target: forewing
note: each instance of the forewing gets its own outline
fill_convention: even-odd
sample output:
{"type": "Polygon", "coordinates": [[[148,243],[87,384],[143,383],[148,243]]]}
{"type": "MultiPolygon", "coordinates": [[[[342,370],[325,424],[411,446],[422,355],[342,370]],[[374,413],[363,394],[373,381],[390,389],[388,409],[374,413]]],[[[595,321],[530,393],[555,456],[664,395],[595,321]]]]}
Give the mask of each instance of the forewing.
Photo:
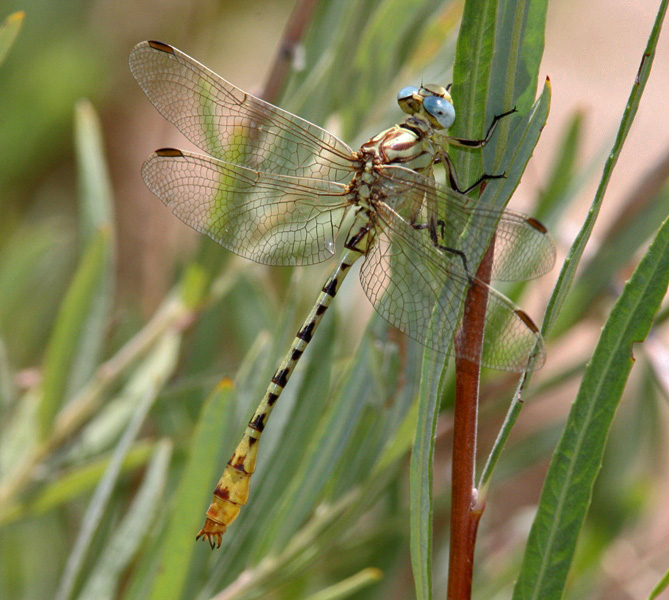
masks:
{"type": "Polygon", "coordinates": [[[555,261],[555,244],[542,224],[535,219],[514,211],[492,208],[413,171],[400,167],[386,167],[379,169],[379,184],[394,211],[414,226],[424,225],[427,229],[426,236],[430,233],[430,223],[436,245],[460,251],[474,264],[466,264],[470,272],[474,273],[479,265],[474,262],[481,259],[492,238],[496,233],[492,275],[493,279],[505,281],[525,280],[540,276],[551,270],[555,261]]]}
{"type": "Polygon", "coordinates": [[[383,204],[378,207],[375,240],[361,268],[360,277],[364,291],[379,313],[388,321],[412,338],[441,352],[460,356],[492,368],[521,372],[526,369],[530,356],[536,356],[535,368],[539,368],[545,359],[541,336],[529,317],[505,297],[478,279],[468,276],[459,257],[441,251],[432,244],[424,231],[416,230],[389,207],[383,204]],[[467,348],[455,348],[451,341],[463,315],[465,298],[470,286],[477,286],[488,295],[482,357],[469,353],[467,348]],[[429,337],[430,327],[438,334],[429,337]]]}
{"type": "Polygon", "coordinates": [[[316,125],[244,92],[179,50],[161,42],[146,41],[137,45],[130,54],[129,62],[131,72],[153,105],[193,143],[204,151],[221,160],[259,171],[299,177],[310,177],[341,182],[351,177],[353,168],[351,149],[339,139],[316,125]]]}
{"type": "Polygon", "coordinates": [[[161,149],[149,156],[142,168],[142,175],[147,185],[184,223],[205,234],[237,254],[260,263],[279,266],[313,264],[331,257],[334,252],[334,240],[347,206],[346,187],[338,183],[259,172],[201,155],[174,149],[161,149]]]}

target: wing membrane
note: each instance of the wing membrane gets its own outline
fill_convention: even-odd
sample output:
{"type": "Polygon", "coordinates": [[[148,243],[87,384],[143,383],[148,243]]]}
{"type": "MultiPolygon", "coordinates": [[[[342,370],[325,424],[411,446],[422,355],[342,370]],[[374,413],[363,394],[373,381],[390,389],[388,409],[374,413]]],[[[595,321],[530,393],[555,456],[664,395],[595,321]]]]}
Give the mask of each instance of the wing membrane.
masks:
{"type": "Polygon", "coordinates": [[[237,254],[263,264],[284,266],[313,264],[330,258],[334,252],[334,240],[347,206],[345,185],[332,182],[258,172],[201,155],[174,149],[162,149],[149,156],[142,168],[142,175],[147,185],[184,223],[205,234],[237,254]]]}
{"type": "Polygon", "coordinates": [[[540,334],[529,318],[508,299],[483,282],[467,274],[459,258],[443,253],[431,243],[424,233],[415,229],[383,202],[378,208],[378,220],[374,245],[366,257],[360,272],[361,283],[366,294],[377,310],[385,319],[412,338],[441,352],[460,356],[492,368],[520,372],[526,369],[529,357],[536,356],[535,369],[544,363],[545,352],[540,334]],[[451,341],[463,314],[465,297],[471,286],[481,287],[488,295],[482,357],[466,354],[467,348],[455,348],[451,341]],[[440,334],[429,338],[430,328],[440,334]]]}
{"type": "MultiPolygon", "coordinates": [[[[392,209],[406,221],[414,225],[427,224],[432,219],[437,245],[461,251],[468,257],[482,257],[490,242],[492,235],[496,233],[492,278],[504,281],[526,280],[540,276],[551,270],[555,261],[555,245],[544,227],[536,220],[514,211],[489,207],[469,197],[458,193],[416,172],[400,167],[379,168],[380,186],[392,209]]],[[[477,264],[467,265],[470,271],[475,272],[477,264]]]]}
{"type": "Polygon", "coordinates": [[[343,142],[318,126],[242,91],[181,51],[161,42],[141,42],[132,51],[129,60],[131,72],[153,105],[191,141],[202,150],[223,161],[264,172],[300,177],[310,177],[341,182],[346,181],[352,174],[352,150],[343,142]]]}

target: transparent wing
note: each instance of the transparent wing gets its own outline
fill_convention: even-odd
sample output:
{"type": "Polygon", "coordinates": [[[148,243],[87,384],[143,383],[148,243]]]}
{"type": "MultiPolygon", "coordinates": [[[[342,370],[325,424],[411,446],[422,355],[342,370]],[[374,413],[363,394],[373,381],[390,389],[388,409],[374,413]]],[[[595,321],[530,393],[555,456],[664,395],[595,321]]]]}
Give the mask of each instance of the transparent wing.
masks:
{"type": "Polygon", "coordinates": [[[237,254],[260,263],[280,266],[313,264],[331,257],[334,252],[334,240],[348,205],[346,186],[332,182],[258,172],[212,158],[175,149],[161,149],[149,156],[142,168],[142,175],[147,185],[184,223],[205,234],[237,254]]]}
{"type": "MultiPolygon", "coordinates": [[[[360,278],[365,293],[383,317],[415,340],[427,345],[430,339],[435,350],[464,357],[488,367],[519,372],[525,370],[530,356],[536,356],[535,369],[543,364],[545,351],[539,331],[529,317],[504,296],[468,273],[459,255],[439,249],[427,233],[394,210],[392,204],[401,207],[404,213],[412,217],[416,215],[418,198],[410,199],[415,190],[414,183],[423,183],[418,179],[388,176],[376,189],[375,238],[361,269],[360,278]],[[467,348],[454,349],[451,340],[461,321],[464,310],[464,300],[471,286],[477,286],[488,295],[482,357],[466,355],[467,348]],[[430,328],[440,334],[429,337],[430,328]],[[392,192],[393,196],[383,197],[386,192],[392,192]]],[[[433,191],[435,186],[425,184],[424,192],[433,191]]]]}
{"type": "Polygon", "coordinates": [[[315,125],[244,92],[179,50],[160,42],[146,41],[137,45],[130,54],[129,62],[131,72],[153,105],[191,141],[202,150],[224,161],[263,172],[343,182],[350,178],[353,170],[351,149],[336,137],[315,125]]]}
{"type": "MultiPolygon", "coordinates": [[[[424,227],[434,243],[443,248],[455,249],[479,260],[487,248],[494,232],[496,234],[492,278],[503,281],[511,281],[531,279],[543,275],[552,269],[555,261],[555,245],[544,226],[535,219],[513,211],[486,206],[475,199],[461,194],[411,170],[400,167],[380,167],[379,172],[379,188],[391,208],[406,221],[416,227],[424,227]]],[[[475,272],[478,264],[468,264],[469,272],[475,272]]]]}

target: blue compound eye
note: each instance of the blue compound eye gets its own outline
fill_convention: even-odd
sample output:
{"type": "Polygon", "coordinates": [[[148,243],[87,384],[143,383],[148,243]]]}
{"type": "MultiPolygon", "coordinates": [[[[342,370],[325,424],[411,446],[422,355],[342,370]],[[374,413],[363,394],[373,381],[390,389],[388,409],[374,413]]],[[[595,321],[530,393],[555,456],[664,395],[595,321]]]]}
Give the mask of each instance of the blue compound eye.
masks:
{"type": "Polygon", "coordinates": [[[419,94],[419,88],[413,86],[409,86],[402,89],[397,96],[397,101],[402,111],[408,114],[414,114],[420,109],[420,101],[414,97],[419,94]]]}
{"type": "Polygon", "coordinates": [[[455,111],[453,105],[445,98],[433,96],[429,96],[424,99],[422,104],[429,118],[432,125],[440,129],[447,129],[454,123],[455,117],[455,111]]]}

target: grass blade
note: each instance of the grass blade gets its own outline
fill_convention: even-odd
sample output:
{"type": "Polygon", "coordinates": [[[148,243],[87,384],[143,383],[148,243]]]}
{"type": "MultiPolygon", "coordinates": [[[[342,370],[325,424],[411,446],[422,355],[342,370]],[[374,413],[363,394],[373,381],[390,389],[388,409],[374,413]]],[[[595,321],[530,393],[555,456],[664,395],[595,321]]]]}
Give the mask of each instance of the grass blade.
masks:
{"type": "Polygon", "coordinates": [[[165,535],[161,545],[162,556],[158,562],[157,575],[149,597],[154,598],[180,597],[185,584],[191,557],[196,550],[195,536],[203,521],[203,513],[211,496],[212,482],[218,471],[218,452],[211,450],[218,447],[220,432],[225,430],[225,424],[230,418],[230,402],[234,393],[234,388],[228,379],[221,381],[210,396],[203,408],[197,429],[194,435],[187,463],[175,497],[165,535]]]}
{"type": "Polygon", "coordinates": [[[45,439],[50,432],[55,416],[63,404],[69,385],[69,375],[80,354],[84,349],[80,345],[86,334],[87,316],[95,312],[94,308],[99,304],[100,291],[106,288],[105,281],[110,274],[109,267],[112,244],[111,233],[108,228],[102,228],[91,240],[82,258],[79,266],[61,306],[49,343],[46,355],[44,369],[43,395],[39,410],[39,426],[41,438],[45,439]]]}
{"type": "Polygon", "coordinates": [[[114,534],[97,563],[79,595],[80,600],[94,599],[101,600],[116,598],[121,574],[137,551],[140,544],[156,517],[155,505],[159,503],[166,484],[172,448],[171,442],[163,441],[156,448],[141,485],[124,519],[114,530],[114,534]]]}
{"type": "Polygon", "coordinates": [[[521,572],[514,591],[514,600],[534,598],[556,598],[561,596],[574,552],[578,535],[590,502],[593,486],[600,467],[607,436],[633,363],[632,347],[646,338],[669,283],[669,220],[667,218],[617,301],[605,326],[570,413],[563,435],[553,456],[530,535],[521,572]]]}
{"type": "Polygon", "coordinates": [[[56,600],[67,600],[72,594],[77,580],[81,573],[85,558],[103,514],[109,502],[124,460],[148,413],[161,387],[162,383],[173,370],[178,352],[179,342],[175,333],[169,332],[155,350],[145,361],[128,385],[132,390],[138,381],[148,382],[141,390],[137,390],[138,403],[131,420],[116,447],[112,459],[91,500],[82,522],[81,529],[67,562],[56,596],[56,600]]]}

